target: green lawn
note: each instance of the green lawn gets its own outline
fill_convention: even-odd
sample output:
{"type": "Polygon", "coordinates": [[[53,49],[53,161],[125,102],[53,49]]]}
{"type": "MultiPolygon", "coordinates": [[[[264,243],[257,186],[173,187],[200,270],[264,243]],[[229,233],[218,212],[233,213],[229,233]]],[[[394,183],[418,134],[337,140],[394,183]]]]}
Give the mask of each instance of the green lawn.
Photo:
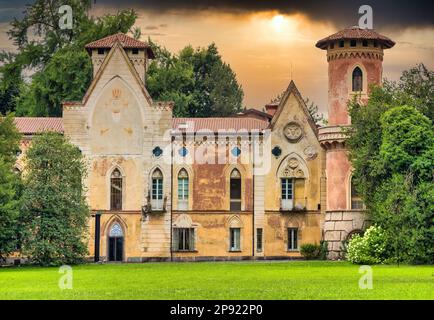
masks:
{"type": "Polygon", "coordinates": [[[373,266],[373,289],[360,289],[358,284],[360,279],[359,268],[346,262],[325,262],[285,261],[283,262],[226,262],[204,263],[160,263],[126,264],[82,265],[73,267],[73,290],[59,290],[58,283],[61,276],[58,268],[23,267],[17,268],[8,267],[0,268],[0,299],[434,299],[434,266],[373,266]]]}

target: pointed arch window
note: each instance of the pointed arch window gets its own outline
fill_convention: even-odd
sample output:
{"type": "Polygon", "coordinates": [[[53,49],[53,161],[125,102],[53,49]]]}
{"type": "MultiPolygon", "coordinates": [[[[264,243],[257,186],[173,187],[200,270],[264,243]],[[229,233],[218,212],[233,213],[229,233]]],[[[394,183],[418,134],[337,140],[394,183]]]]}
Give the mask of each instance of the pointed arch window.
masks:
{"type": "Polygon", "coordinates": [[[116,167],[113,171],[110,178],[110,209],[113,210],[122,210],[122,191],[123,193],[122,186],[123,186],[122,181],[123,179],[120,171],[116,167]]]}
{"type": "Polygon", "coordinates": [[[155,169],[152,175],[152,197],[151,201],[152,209],[155,210],[162,210],[163,208],[163,175],[160,169],[155,169]]]}
{"type": "Polygon", "coordinates": [[[357,67],[353,70],[352,77],[352,91],[355,92],[359,92],[363,91],[363,75],[362,70],[358,67],[357,67]]]}
{"type": "Polygon", "coordinates": [[[189,177],[187,172],[185,169],[181,169],[178,174],[178,210],[188,210],[189,189],[189,177]]]}
{"type": "Polygon", "coordinates": [[[236,169],[233,169],[230,176],[230,210],[233,211],[241,211],[241,176],[240,172],[236,169]]]}
{"type": "Polygon", "coordinates": [[[351,209],[354,210],[359,210],[364,209],[364,205],[361,197],[359,193],[356,188],[353,177],[351,177],[351,187],[350,185],[351,191],[350,189],[351,195],[351,209]]]}

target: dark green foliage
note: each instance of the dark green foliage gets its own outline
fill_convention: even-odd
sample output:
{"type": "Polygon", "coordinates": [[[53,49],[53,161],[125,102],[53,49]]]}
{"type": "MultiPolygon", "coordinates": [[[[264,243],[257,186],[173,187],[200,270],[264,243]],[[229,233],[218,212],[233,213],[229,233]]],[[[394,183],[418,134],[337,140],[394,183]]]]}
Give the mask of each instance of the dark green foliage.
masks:
{"type": "Polygon", "coordinates": [[[383,88],[373,88],[367,105],[361,105],[354,101],[350,104],[351,127],[348,131],[349,138],[346,142],[350,149],[350,158],[355,169],[354,176],[357,190],[361,193],[363,199],[372,218],[384,231],[388,244],[387,248],[390,261],[417,263],[434,263],[433,244],[433,179],[434,157],[434,139],[432,123],[432,90],[433,86],[432,72],[427,70],[423,65],[419,66],[403,73],[400,82],[386,82],[383,88]]]}
{"type": "Polygon", "coordinates": [[[384,181],[375,194],[373,201],[373,217],[375,222],[383,227],[388,250],[389,262],[421,263],[430,264],[434,263],[434,184],[431,182],[423,182],[415,185],[411,175],[395,174],[390,178],[384,181]]]}
{"type": "Polygon", "coordinates": [[[327,242],[325,241],[321,241],[320,245],[316,244],[307,243],[301,245],[300,250],[301,255],[307,260],[313,260],[311,259],[321,260],[325,260],[327,257],[327,242]]]}
{"type": "Polygon", "coordinates": [[[92,65],[88,54],[83,50],[79,51],[71,50],[62,50],[55,53],[49,61],[44,70],[35,74],[31,84],[22,88],[22,93],[17,100],[17,115],[38,116],[55,116],[60,117],[62,114],[62,101],[79,101],[81,100],[91,81],[92,69],[92,65]]]}
{"type": "Polygon", "coordinates": [[[301,245],[300,250],[301,255],[307,260],[311,260],[317,258],[319,254],[320,246],[316,244],[307,243],[301,245]]]}
{"type": "Polygon", "coordinates": [[[20,175],[14,172],[13,168],[19,146],[20,136],[13,122],[13,114],[8,114],[6,117],[0,118],[0,260],[5,258],[7,255],[16,250],[19,245],[19,230],[18,221],[20,204],[21,184],[20,175]]]}
{"type": "Polygon", "coordinates": [[[15,55],[10,53],[0,53],[0,62],[5,63],[0,68],[0,116],[5,114],[9,112],[15,111],[15,100],[19,95],[20,91],[20,87],[22,83],[22,78],[21,76],[22,68],[21,64],[15,61],[15,55]]]}
{"type": "Polygon", "coordinates": [[[25,177],[25,188],[23,196],[22,222],[24,227],[23,232],[23,253],[30,258],[32,262],[44,265],[68,264],[81,262],[87,252],[87,247],[85,243],[86,227],[86,222],[90,213],[85,200],[85,195],[82,183],[85,173],[85,166],[84,159],[79,149],[71,144],[61,135],[51,132],[47,132],[35,138],[27,153],[27,173],[25,177]]]}
{"type": "Polygon", "coordinates": [[[157,100],[171,100],[175,102],[174,117],[196,117],[227,116],[241,111],[242,107],[243,92],[241,87],[236,80],[236,76],[229,65],[225,64],[218,53],[216,46],[212,44],[206,48],[200,48],[194,49],[190,46],[185,47],[178,55],[173,55],[165,49],[150,41],[157,58],[151,63],[147,77],[147,88],[153,98],[157,100]]]}

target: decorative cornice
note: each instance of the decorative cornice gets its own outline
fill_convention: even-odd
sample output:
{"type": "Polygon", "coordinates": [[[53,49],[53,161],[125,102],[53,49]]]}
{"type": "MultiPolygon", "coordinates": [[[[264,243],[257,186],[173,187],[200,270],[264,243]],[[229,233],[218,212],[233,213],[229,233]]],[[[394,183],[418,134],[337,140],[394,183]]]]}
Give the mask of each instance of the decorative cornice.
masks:
{"type": "Polygon", "coordinates": [[[380,50],[371,50],[373,49],[365,50],[360,50],[360,48],[356,49],[350,49],[334,50],[330,50],[327,55],[327,61],[329,61],[341,59],[359,59],[363,58],[368,59],[384,61],[383,60],[384,53],[380,50]]]}
{"type": "Polygon", "coordinates": [[[327,126],[319,128],[319,141],[322,147],[326,149],[336,149],[345,148],[345,141],[347,136],[343,129],[349,126],[327,126]]]}

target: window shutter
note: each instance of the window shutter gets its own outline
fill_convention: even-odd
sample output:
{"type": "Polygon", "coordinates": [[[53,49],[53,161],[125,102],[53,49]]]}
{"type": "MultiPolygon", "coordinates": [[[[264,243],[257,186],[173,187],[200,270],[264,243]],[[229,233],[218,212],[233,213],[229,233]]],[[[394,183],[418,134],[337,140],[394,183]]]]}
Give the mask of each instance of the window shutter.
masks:
{"type": "Polygon", "coordinates": [[[189,239],[189,248],[191,251],[195,250],[195,230],[194,228],[190,228],[189,239]]]}
{"type": "Polygon", "coordinates": [[[172,231],[172,250],[174,251],[178,251],[179,247],[179,235],[178,228],[173,228],[172,231]]]}
{"type": "Polygon", "coordinates": [[[302,236],[302,232],[300,228],[297,228],[297,248],[295,249],[299,249],[300,247],[302,236]]]}

